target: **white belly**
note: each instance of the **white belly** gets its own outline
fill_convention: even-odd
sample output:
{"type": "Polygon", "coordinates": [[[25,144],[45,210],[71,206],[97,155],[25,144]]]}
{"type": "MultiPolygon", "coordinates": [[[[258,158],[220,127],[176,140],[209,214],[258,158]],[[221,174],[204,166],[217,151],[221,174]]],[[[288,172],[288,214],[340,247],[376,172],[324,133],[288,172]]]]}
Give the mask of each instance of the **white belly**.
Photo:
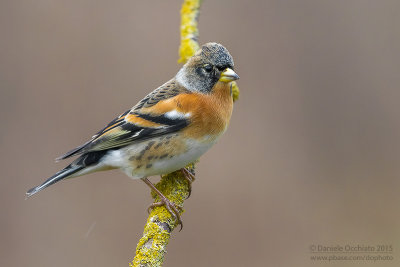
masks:
{"type": "Polygon", "coordinates": [[[171,135],[166,137],[161,137],[157,139],[153,139],[125,147],[118,150],[112,151],[102,159],[103,163],[114,168],[119,168],[129,176],[134,179],[157,175],[166,174],[182,168],[198,159],[203,154],[214,144],[216,140],[201,142],[193,139],[189,140],[180,138],[176,135],[171,135]]]}

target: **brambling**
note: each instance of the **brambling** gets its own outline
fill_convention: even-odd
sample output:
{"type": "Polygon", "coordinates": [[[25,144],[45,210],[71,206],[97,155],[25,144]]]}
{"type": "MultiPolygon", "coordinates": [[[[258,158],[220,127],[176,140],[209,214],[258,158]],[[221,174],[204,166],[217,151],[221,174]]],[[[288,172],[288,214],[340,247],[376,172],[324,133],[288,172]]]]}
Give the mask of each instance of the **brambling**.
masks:
{"type": "Polygon", "coordinates": [[[164,205],[181,224],[179,213],[174,204],[167,199],[146,177],[165,174],[181,169],[184,176],[189,182],[193,181],[194,177],[184,166],[195,161],[213,145],[226,130],[231,116],[233,104],[231,82],[240,78],[234,71],[234,63],[232,57],[226,48],[216,43],[207,43],[179,70],[175,77],[153,91],[144,98],[132,108],[117,117],[87,142],[56,159],[61,160],[74,156],[80,156],[69,165],[48,179],[40,185],[29,190],[26,194],[29,197],[49,186],[64,179],[81,176],[93,172],[114,169],[120,169],[131,178],[143,180],[160,197],[161,201],[152,205],[164,205]]]}

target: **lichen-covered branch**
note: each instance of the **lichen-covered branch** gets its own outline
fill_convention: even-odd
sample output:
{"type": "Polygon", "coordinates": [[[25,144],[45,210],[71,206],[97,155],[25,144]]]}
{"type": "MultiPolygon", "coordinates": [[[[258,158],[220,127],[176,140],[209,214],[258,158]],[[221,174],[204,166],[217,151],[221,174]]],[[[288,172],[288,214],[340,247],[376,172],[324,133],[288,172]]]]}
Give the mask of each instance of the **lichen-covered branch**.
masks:
{"type": "MultiPolygon", "coordinates": [[[[130,266],[161,266],[164,260],[164,257],[171,233],[177,225],[177,221],[169,211],[163,206],[159,206],[151,210],[144,229],[143,235],[138,244],[136,250],[136,256],[130,266]]],[[[184,0],[181,11],[181,42],[179,50],[180,59],[177,62],[184,63],[199,49],[198,38],[198,30],[197,26],[200,7],[202,0],[184,0]]],[[[160,182],[155,185],[159,191],[179,208],[181,214],[184,212],[183,207],[184,200],[189,196],[189,183],[183,176],[182,171],[177,171],[162,176],[160,182]]],[[[239,91],[237,84],[233,81],[232,89],[234,101],[238,99],[239,91]]],[[[195,164],[193,163],[186,167],[194,174],[195,164]]],[[[152,192],[154,203],[161,201],[156,194],[152,192]]]]}
{"type": "MultiPolygon", "coordinates": [[[[146,223],[143,235],[138,244],[136,250],[136,255],[130,266],[161,266],[163,262],[167,244],[168,244],[171,233],[177,225],[177,221],[175,219],[163,205],[159,207],[155,207],[150,213],[146,223]]],[[[189,194],[189,185],[187,180],[183,176],[182,171],[178,171],[165,175],[163,175],[161,181],[155,185],[170,201],[174,202],[177,207],[180,207],[180,212],[183,213],[183,203],[189,194]]],[[[152,191],[152,195],[156,203],[160,201],[159,197],[152,191]]],[[[192,172],[194,171],[194,163],[186,167],[192,172]]]]}
{"type": "MultiPolygon", "coordinates": [[[[164,260],[164,257],[171,233],[176,226],[177,222],[173,216],[164,206],[159,206],[151,210],[145,226],[142,238],[140,239],[136,249],[136,255],[130,266],[161,266],[164,260]]],[[[197,40],[198,36],[197,21],[202,0],[184,0],[181,11],[181,43],[179,51],[180,57],[179,62],[184,63],[200,48],[197,40]]],[[[189,183],[183,176],[182,171],[176,171],[162,176],[160,182],[155,185],[163,194],[167,198],[180,208],[180,212],[183,213],[183,202],[189,195],[189,183]]],[[[155,204],[160,200],[156,194],[152,192],[155,204]]],[[[187,167],[194,173],[194,163],[187,167]]]]}
{"type": "Polygon", "coordinates": [[[198,19],[200,10],[201,0],[185,0],[182,5],[181,12],[181,25],[180,29],[181,37],[181,41],[179,51],[179,55],[180,57],[178,61],[180,63],[185,63],[189,58],[193,56],[195,52],[199,49],[198,36],[199,34],[197,24],[198,26],[198,19]]]}

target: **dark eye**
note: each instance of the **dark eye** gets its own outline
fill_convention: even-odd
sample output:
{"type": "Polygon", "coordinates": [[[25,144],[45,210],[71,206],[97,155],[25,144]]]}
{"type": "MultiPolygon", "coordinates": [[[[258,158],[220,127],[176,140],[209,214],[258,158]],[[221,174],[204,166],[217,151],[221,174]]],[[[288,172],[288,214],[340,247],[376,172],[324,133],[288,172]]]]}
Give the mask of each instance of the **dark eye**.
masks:
{"type": "Polygon", "coordinates": [[[206,72],[211,72],[213,68],[212,65],[208,64],[206,64],[203,66],[206,72]]]}

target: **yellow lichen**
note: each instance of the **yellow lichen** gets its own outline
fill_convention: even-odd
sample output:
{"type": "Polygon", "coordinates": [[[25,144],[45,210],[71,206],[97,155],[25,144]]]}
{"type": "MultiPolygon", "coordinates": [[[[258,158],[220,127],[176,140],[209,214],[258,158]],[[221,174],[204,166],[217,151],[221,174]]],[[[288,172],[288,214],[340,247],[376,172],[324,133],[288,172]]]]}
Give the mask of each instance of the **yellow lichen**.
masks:
{"type": "MultiPolygon", "coordinates": [[[[172,232],[177,225],[177,221],[169,211],[163,206],[152,209],[147,220],[142,238],[138,242],[136,250],[136,255],[130,266],[161,266],[163,262],[166,249],[168,243],[172,232]]],[[[198,36],[197,21],[202,0],[184,0],[181,11],[181,44],[179,50],[180,58],[177,62],[184,63],[199,49],[199,45],[197,41],[198,36]]],[[[155,185],[170,201],[174,203],[179,210],[180,214],[184,213],[183,206],[184,200],[189,196],[189,184],[180,171],[176,171],[169,174],[163,175],[161,181],[155,185]]],[[[232,93],[234,101],[238,99],[239,91],[237,84],[233,81],[232,88],[232,93]]],[[[160,200],[158,196],[152,192],[152,196],[155,203],[160,200]]],[[[195,170],[195,162],[187,166],[188,169],[195,170]]]]}
{"type": "Polygon", "coordinates": [[[201,0],[185,0],[182,5],[181,12],[181,25],[180,29],[181,37],[181,42],[179,52],[180,57],[178,61],[180,63],[185,63],[189,58],[193,56],[195,52],[199,49],[199,45],[197,40],[198,38],[198,34],[197,21],[199,14],[199,9],[201,4],[201,0]]]}
{"type": "MultiPolygon", "coordinates": [[[[176,227],[177,222],[175,219],[164,206],[152,208],[144,230],[143,236],[139,241],[136,251],[136,255],[130,266],[159,266],[162,264],[170,236],[170,232],[176,227]]],[[[155,185],[170,201],[174,202],[177,207],[182,207],[184,201],[188,195],[189,184],[180,171],[177,171],[163,176],[159,183],[155,185]]],[[[153,193],[151,193],[156,203],[160,200],[158,196],[153,193]]],[[[187,167],[193,168],[195,164],[191,164],[187,167]]],[[[181,209],[179,213],[183,213],[183,209],[181,209]]]]}
{"type": "Polygon", "coordinates": [[[237,101],[239,98],[240,91],[238,86],[236,82],[234,80],[232,83],[232,93],[233,101],[237,101]]]}

